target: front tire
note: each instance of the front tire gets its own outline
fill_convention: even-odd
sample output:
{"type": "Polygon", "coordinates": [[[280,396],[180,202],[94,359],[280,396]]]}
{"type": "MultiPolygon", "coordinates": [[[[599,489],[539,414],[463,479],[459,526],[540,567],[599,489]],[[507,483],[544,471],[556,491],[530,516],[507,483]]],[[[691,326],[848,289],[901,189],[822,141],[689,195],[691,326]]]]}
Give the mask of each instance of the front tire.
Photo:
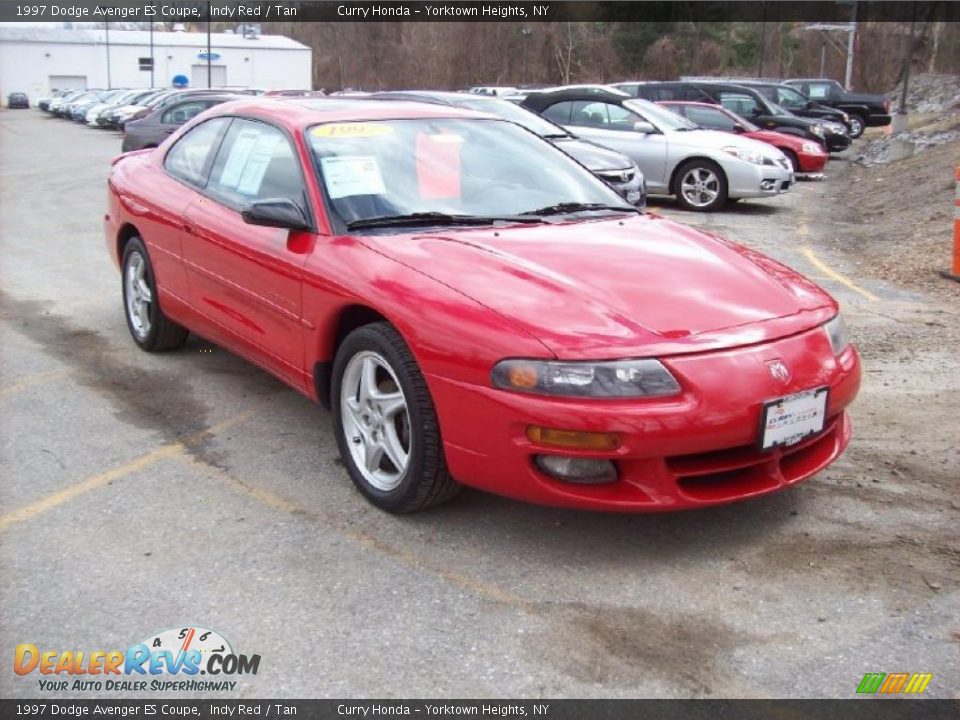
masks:
{"type": "Polygon", "coordinates": [[[798,157],[795,152],[789,149],[781,148],[781,150],[785,156],[786,156],[790,163],[794,174],[799,174],[802,172],[798,157]]]}
{"type": "Polygon", "coordinates": [[[154,275],[145,245],[140,237],[134,236],[127,243],[124,249],[122,261],[122,278],[123,302],[128,328],[133,339],[140,348],[148,352],[156,352],[181,348],[186,341],[189,331],[165,316],[160,306],[154,275]]]}
{"type": "Polygon", "coordinates": [[[691,160],[684,164],[677,173],[674,185],[674,192],[680,204],[686,209],[704,212],[719,210],[727,201],[728,187],[725,175],[719,165],[709,160],[691,160]]]}
{"type": "Polygon", "coordinates": [[[375,506],[390,513],[407,513],[422,510],[452,498],[461,489],[447,470],[436,411],[426,382],[410,350],[398,332],[387,322],[365,325],[350,333],[339,346],[333,366],[331,404],[335,436],[347,471],[358,490],[375,506]]]}

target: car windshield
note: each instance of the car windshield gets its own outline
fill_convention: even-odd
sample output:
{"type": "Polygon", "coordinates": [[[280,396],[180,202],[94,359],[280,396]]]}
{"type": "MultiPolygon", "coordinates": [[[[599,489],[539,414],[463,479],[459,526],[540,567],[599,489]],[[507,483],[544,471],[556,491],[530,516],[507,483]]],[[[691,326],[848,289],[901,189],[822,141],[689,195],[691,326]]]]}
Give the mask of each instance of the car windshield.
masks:
{"type": "Polygon", "coordinates": [[[697,129],[697,125],[686,118],[659,106],[652,102],[639,99],[633,99],[623,102],[624,107],[638,114],[661,130],[690,130],[697,129]]]}
{"type": "Polygon", "coordinates": [[[552,214],[596,216],[596,212],[637,212],[614,191],[556,148],[512,123],[490,119],[434,118],[325,123],[310,127],[305,133],[333,210],[349,227],[393,219],[441,225],[451,221],[494,221],[498,219],[531,221],[552,214]]]}
{"type": "Polygon", "coordinates": [[[480,97],[474,97],[464,94],[463,99],[457,98],[454,102],[459,107],[488,113],[522,126],[542,137],[564,137],[570,134],[566,130],[534,113],[506,100],[495,99],[487,99],[480,97]]]}

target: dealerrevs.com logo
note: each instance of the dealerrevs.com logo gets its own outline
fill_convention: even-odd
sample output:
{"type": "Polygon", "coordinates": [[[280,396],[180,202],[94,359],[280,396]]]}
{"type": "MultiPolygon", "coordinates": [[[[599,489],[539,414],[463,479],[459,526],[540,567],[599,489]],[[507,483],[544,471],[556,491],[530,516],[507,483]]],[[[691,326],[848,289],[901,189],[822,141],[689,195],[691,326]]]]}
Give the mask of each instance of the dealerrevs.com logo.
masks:
{"type": "Polygon", "coordinates": [[[185,627],[163,631],[130,646],[125,650],[71,650],[41,649],[36,644],[25,643],[15,646],[14,673],[26,677],[37,674],[40,691],[233,691],[238,682],[229,678],[239,675],[257,675],[261,658],[259,654],[246,655],[235,653],[230,643],[217,632],[197,627],[185,627]]]}

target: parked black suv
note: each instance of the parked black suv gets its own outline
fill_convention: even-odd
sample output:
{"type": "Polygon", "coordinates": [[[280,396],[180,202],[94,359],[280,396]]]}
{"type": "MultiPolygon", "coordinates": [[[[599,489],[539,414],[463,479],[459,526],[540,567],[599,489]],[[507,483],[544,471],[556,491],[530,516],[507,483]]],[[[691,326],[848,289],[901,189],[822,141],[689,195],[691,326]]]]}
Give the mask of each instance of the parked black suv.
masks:
{"type": "Polygon", "coordinates": [[[891,121],[889,101],[884,95],[874,94],[851,93],[845,90],[839,82],[829,79],[820,78],[816,79],[793,79],[784,81],[785,84],[797,89],[815,102],[841,110],[848,114],[852,137],[859,138],[866,127],[881,127],[889,125],[891,121]]]}
{"type": "Polygon", "coordinates": [[[651,81],[617,83],[612,86],[634,96],[656,102],[668,100],[706,102],[718,104],[747,119],[761,128],[793,135],[818,142],[830,152],[838,152],[848,148],[852,141],[844,125],[827,120],[823,121],[799,117],[771,102],[755,89],[734,83],[706,81],[673,81],[667,82],[651,81]]]}
{"type": "Polygon", "coordinates": [[[773,103],[787,109],[793,114],[802,117],[818,120],[826,120],[843,124],[850,130],[849,117],[846,112],[813,101],[795,88],[784,84],[753,80],[737,80],[736,84],[756,90],[773,103]]]}

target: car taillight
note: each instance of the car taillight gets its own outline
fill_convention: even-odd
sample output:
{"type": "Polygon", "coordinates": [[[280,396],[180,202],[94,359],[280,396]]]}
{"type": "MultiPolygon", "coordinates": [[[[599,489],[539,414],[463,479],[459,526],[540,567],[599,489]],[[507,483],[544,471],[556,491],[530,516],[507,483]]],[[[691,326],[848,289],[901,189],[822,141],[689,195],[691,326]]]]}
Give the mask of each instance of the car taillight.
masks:
{"type": "Polygon", "coordinates": [[[885,98],[883,104],[884,112],[889,112],[890,106],[890,102],[888,98],[885,98]]]}

